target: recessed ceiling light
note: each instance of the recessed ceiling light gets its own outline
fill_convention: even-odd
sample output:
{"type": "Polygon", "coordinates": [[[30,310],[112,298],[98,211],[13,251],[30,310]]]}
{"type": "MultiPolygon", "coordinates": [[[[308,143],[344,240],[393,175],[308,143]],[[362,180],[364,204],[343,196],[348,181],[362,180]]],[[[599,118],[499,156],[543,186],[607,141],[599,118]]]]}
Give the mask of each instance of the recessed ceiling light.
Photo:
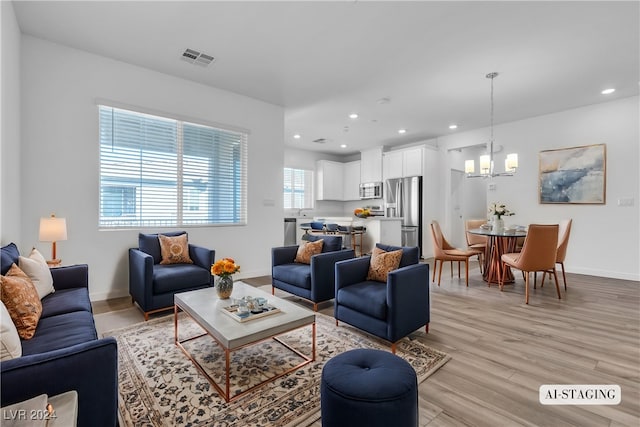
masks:
{"type": "Polygon", "coordinates": [[[602,90],[601,93],[605,95],[611,94],[611,93],[615,92],[615,89],[613,88],[607,88],[609,89],[602,90]]]}
{"type": "Polygon", "coordinates": [[[349,118],[354,119],[356,119],[360,116],[356,113],[351,113],[350,115],[349,113],[349,118]]]}
{"type": "Polygon", "coordinates": [[[400,134],[404,134],[408,131],[405,129],[399,129],[398,132],[400,134]]]}
{"type": "Polygon", "coordinates": [[[457,127],[457,124],[451,124],[450,126],[449,124],[449,129],[457,129],[458,125],[457,127]]]}
{"type": "Polygon", "coordinates": [[[301,137],[301,135],[300,134],[297,134],[293,135],[293,138],[296,139],[300,139],[301,137]]]}
{"type": "Polygon", "coordinates": [[[347,148],[347,145],[346,144],[342,144],[341,143],[340,148],[347,148]]]}

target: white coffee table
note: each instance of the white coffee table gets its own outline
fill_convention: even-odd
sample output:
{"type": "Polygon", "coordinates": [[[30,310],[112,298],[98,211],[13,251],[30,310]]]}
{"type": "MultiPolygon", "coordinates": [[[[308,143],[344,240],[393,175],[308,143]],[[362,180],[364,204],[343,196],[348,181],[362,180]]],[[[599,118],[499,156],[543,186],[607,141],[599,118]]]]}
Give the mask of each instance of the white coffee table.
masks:
{"type": "Polygon", "coordinates": [[[315,360],[316,332],[315,316],[314,312],[239,281],[235,281],[231,299],[223,300],[219,299],[214,288],[208,288],[175,294],[174,299],[174,342],[187,356],[227,402],[234,400],[264,384],[270,382],[314,361],[315,360]],[[230,395],[230,353],[268,339],[273,339],[300,356],[304,360],[297,365],[233,396],[230,395]],[[224,389],[208,374],[204,368],[182,344],[206,335],[210,336],[223,348],[225,355],[225,373],[226,383],[224,389]],[[245,322],[238,322],[220,309],[231,304],[233,298],[238,299],[245,296],[264,297],[270,304],[279,308],[281,312],[245,322]],[[278,339],[277,336],[305,326],[311,326],[312,338],[312,349],[309,357],[278,339]],[[178,312],[182,310],[207,332],[206,333],[180,340],[178,336],[178,312]]]}

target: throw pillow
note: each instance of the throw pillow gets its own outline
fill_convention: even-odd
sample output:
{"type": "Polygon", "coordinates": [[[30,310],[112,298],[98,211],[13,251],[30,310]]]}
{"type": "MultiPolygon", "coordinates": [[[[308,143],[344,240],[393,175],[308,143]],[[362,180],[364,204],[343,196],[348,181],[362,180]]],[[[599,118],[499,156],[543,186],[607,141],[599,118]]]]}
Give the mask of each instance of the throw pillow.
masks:
{"type": "Polygon", "coordinates": [[[318,254],[322,252],[323,243],[324,243],[322,239],[311,242],[305,242],[298,247],[297,253],[294,262],[302,263],[306,264],[310,264],[312,256],[318,254]]]}
{"type": "Polygon", "coordinates": [[[16,328],[4,304],[0,301],[0,360],[4,361],[22,356],[22,351],[21,342],[16,328]]]}
{"type": "Polygon", "coordinates": [[[1,298],[7,309],[12,320],[16,327],[19,336],[23,339],[29,339],[33,337],[42,312],[42,307],[41,302],[35,287],[27,275],[14,263],[5,276],[0,276],[1,298]]]}
{"type": "Polygon", "coordinates": [[[188,239],[187,234],[183,234],[178,236],[168,236],[160,234],[158,236],[160,242],[161,254],[161,259],[160,264],[164,265],[171,264],[193,264],[193,261],[189,258],[188,239]]]}
{"type": "MultiPolygon", "coordinates": [[[[46,411],[48,400],[48,395],[42,394],[27,400],[2,407],[3,420],[2,427],[45,427],[49,424],[46,416],[46,411]]],[[[52,424],[60,423],[60,419],[52,418],[52,424]]],[[[63,415],[61,418],[64,419],[63,415]]]]}
{"type": "Polygon", "coordinates": [[[386,283],[388,274],[391,271],[398,269],[402,255],[402,249],[400,249],[395,251],[387,252],[377,247],[375,247],[372,253],[367,279],[386,283]]]}
{"type": "Polygon", "coordinates": [[[42,255],[35,247],[30,253],[29,257],[19,256],[19,268],[27,274],[36,288],[39,298],[42,299],[47,295],[54,292],[53,281],[52,275],[44,257],[42,255]]]}

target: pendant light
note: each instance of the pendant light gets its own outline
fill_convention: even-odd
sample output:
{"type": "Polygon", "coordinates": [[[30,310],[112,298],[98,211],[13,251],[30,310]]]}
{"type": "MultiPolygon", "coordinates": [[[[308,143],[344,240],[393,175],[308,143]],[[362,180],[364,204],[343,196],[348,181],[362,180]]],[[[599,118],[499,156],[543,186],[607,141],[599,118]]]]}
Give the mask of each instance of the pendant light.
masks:
{"type": "Polygon", "coordinates": [[[505,160],[505,172],[499,173],[495,172],[494,167],[494,94],[493,79],[498,76],[498,72],[493,72],[486,75],[486,78],[491,79],[490,130],[490,140],[488,146],[490,154],[481,156],[479,160],[480,172],[479,174],[475,174],[475,160],[465,160],[465,172],[467,177],[471,178],[480,177],[485,178],[501,176],[513,176],[517,170],[518,164],[518,157],[517,153],[508,154],[505,160]]]}

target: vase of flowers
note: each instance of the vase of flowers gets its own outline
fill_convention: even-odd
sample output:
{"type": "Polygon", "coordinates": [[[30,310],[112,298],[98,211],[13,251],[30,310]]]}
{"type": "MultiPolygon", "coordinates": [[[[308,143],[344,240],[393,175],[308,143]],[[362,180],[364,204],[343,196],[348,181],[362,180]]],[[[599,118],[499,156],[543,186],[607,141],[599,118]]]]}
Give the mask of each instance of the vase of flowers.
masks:
{"type": "Polygon", "coordinates": [[[497,202],[493,202],[490,206],[488,211],[492,218],[492,231],[502,231],[504,228],[504,222],[502,218],[504,216],[510,216],[515,215],[515,213],[507,209],[505,204],[497,202]]]}
{"type": "Polygon", "coordinates": [[[228,299],[233,291],[233,280],[232,275],[240,270],[240,266],[236,264],[232,258],[224,258],[215,262],[211,267],[211,274],[216,275],[215,286],[217,294],[220,299],[228,299]]]}

